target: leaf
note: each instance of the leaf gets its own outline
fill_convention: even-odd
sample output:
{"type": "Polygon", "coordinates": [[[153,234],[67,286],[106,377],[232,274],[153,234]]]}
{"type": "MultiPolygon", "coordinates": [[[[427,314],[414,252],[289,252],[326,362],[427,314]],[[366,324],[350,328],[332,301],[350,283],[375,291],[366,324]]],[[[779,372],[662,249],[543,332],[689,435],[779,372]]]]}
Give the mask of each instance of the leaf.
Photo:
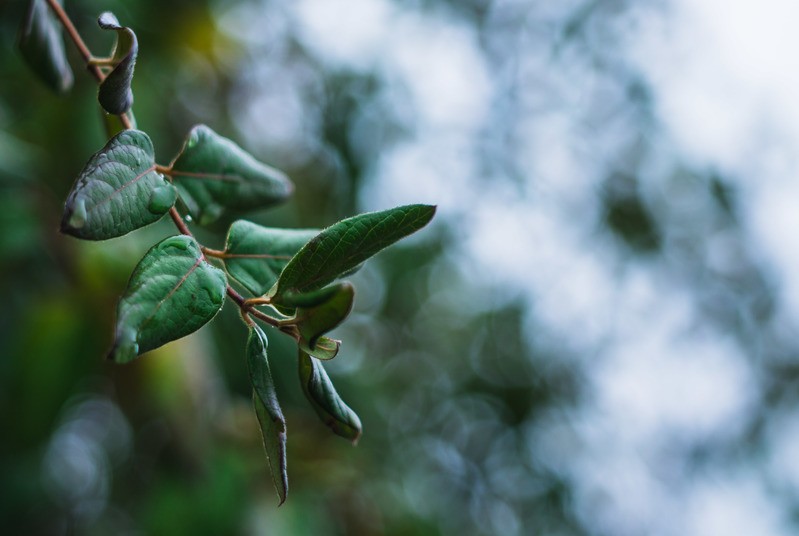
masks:
{"type": "Polygon", "coordinates": [[[52,89],[59,93],[64,93],[72,87],[74,79],[71,69],[67,60],[62,37],[62,28],[55,18],[44,0],[29,0],[26,16],[20,29],[18,40],[18,46],[25,60],[39,78],[52,89]]]}
{"type": "Polygon", "coordinates": [[[296,316],[298,329],[302,340],[307,341],[308,348],[314,349],[318,338],[338,326],[348,316],[352,309],[354,300],[354,288],[349,282],[342,282],[308,294],[286,296],[280,303],[286,305],[297,306],[296,316]]]}
{"type": "Polygon", "coordinates": [[[434,216],[436,207],[427,205],[407,205],[379,212],[366,213],[343,220],[325,229],[305,245],[288,264],[281,274],[274,288],[270,292],[278,302],[287,294],[301,294],[321,288],[343,274],[351,270],[381,250],[402,238],[424,227],[434,216]]]}
{"type": "Polygon", "coordinates": [[[248,369],[253,389],[253,400],[274,485],[279,496],[281,505],[286,499],[288,488],[288,482],[286,456],[286,426],[285,419],[279,404],[267,357],[268,340],[261,328],[254,324],[250,328],[247,344],[247,359],[248,369]]]}
{"type": "Polygon", "coordinates": [[[339,396],[321,363],[300,349],[299,354],[299,375],[303,390],[307,398],[320,418],[334,433],[350,440],[355,445],[363,432],[360,420],[353,410],[348,407],[339,396]]]}
{"type": "Polygon", "coordinates": [[[61,225],[61,232],[80,238],[92,240],[101,240],[119,236],[159,220],[174,204],[177,195],[174,187],[155,171],[154,152],[151,140],[143,131],[126,130],[113,137],[102,150],[93,155],[79,175],[67,199],[61,225]]]}
{"type": "Polygon", "coordinates": [[[306,230],[271,228],[265,227],[243,220],[237,220],[230,226],[227,237],[224,261],[227,273],[254,295],[262,296],[273,286],[282,270],[299,249],[319,232],[319,230],[306,230]]]}
{"type": "Polygon", "coordinates": [[[193,218],[203,226],[215,221],[228,209],[239,211],[266,208],[285,201],[293,192],[293,185],[285,174],[256,160],[232,141],[217,134],[205,125],[198,125],[191,130],[181,151],[172,164],[173,183],[178,187],[181,198],[193,218]]]}
{"type": "Polygon", "coordinates": [[[118,304],[115,341],[108,358],[120,363],[129,362],[141,354],[192,333],[210,321],[218,312],[224,303],[227,282],[224,272],[205,261],[199,245],[192,237],[181,235],[167,238],[150,249],[135,268],[123,296],[118,304]]]}
{"type": "Polygon", "coordinates": [[[103,12],[98,19],[98,24],[102,29],[117,31],[117,40],[111,58],[114,67],[99,86],[98,99],[102,107],[109,113],[117,115],[127,112],[133,104],[133,95],[131,87],[138,50],[138,42],[135,34],[130,28],[121,26],[112,12],[103,12]]]}

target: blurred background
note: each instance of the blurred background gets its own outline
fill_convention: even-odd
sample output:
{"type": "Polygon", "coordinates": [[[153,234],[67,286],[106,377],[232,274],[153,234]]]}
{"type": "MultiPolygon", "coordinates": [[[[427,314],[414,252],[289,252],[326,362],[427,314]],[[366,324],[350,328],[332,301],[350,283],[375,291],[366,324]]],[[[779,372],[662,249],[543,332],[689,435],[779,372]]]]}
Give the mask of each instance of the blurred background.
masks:
{"type": "MultiPolygon", "coordinates": [[[[334,334],[345,343],[328,369],[342,396],[361,416],[365,434],[356,449],[327,431],[304,400],[298,383],[293,345],[270,331],[270,356],[288,426],[289,500],[279,510],[253,415],[243,353],[246,332],[229,303],[214,323],[125,367],[106,363],[116,304],[133,267],[150,245],[176,231],[168,220],[106,243],[84,243],[56,233],[64,198],[85,161],[105,143],[93,82],[68,44],[77,84],[67,96],[54,96],[27,70],[14,46],[24,1],[0,2],[0,431],[0,518],[6,534],[47,535],[251,534],[256,535],[789,535],[799,531],[799,110],[798,7],[788,0],[557,0],[178,0],[69,0],[66,7],[91,49],[101,55],[113,42],[96,27],[96,15],[109,9],[138,34],[140,52],[133,84],[137,124],[153,138],[159,163],[169,163],[192,124],[205,123],[293,177],[297,195],[282,208],[250,215],[259,224],[318,228],[355,213],[420,201],[440,206],[433,226],[379,255],[352,279],[357,289],[355,314],[334,334]]],[[[223,247],[224,227],[195,231],[209,247],[223,247]]]]}

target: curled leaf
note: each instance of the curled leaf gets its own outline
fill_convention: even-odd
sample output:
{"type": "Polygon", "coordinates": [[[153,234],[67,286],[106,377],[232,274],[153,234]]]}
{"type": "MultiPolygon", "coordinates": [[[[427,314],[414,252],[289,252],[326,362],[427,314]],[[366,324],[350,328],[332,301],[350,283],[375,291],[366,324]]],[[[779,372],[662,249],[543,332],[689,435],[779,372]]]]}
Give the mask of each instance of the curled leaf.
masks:
{"type": "Polygon", "coordinates": [[[29,0],[25,18],[19,32],[18,45],[24,59],[38,77],[53,90],[59,93],[65,92],[71,88],[74,80],[72,71],[67,60],[62,37],[62,28],[55,18],[44,0],[29,0]]]}
{"type": "Polygon", "coordinates": [[[436,207],[427,205],[407,205],[383,211],[361,214],[341,221],[325,229],[305,245],[286,266],[270,293],[279,302],[287,294],[304,294],[323,287],[342,275],[354,269],[365,260],[404,237],[424,227],[434,216],[436,207]]]}
{"type": "Polygon", "coordinates": [[[117,38],[111,58],[113,68],[100,85],[98,92],[98,99],[102,107],[109,113],[117,115],[127,112],[133,104],[133,95],[131,87],[138,50],[138,43],[135,33],[130,28],[121,26],[112,12],[104,12],[98,19],[98,24],[102,29],[116,31],[117,38]]]}
{"type": "Polygon", "coordinates": [[[191,130],[180,153],[171,165],[173,180],[179,191],[181,199],[194,219],[204,226],[214,222],[228,210],[240,211],[266,208],[285,201],[293,191],[293,186],[285,174],[258,161],[230,140],[219,135],[205,125],[198,125],[191,130]]]}
{"type": "Polygon", "coordinates": [[[227,282],[224,272],[205,261],[198,243],[191,237],[181,235],[167,238],[157,244],[146,253],[134,270],[124,294],[118,304],[115,340],[108,358],[120,363],[129,362],[141,354],[196,331],[212,319],[219,311],[224,303],[227,282]]]}
{"type": "Polygon", "coordinates": [[[280,303],[283,305],[296,306],[297,325],[302,340],[306,341],[309,349],[314,350],[317,340],[323,335],[336,327],[343,322],[352,310],[354,299],[354,288],[349,282],[342,282],[308,294],[292,295],[285,296],[280,303]]]}
{"type": "Polygon", "coordinates": [[[255,296],[264,295],[276,282],[281,271],[300,248],[319,232],[319,230],[309,230],[270,228],[261,226],[245,220],[237,220],[230,227],[227,235],[224,262],[228,274],[241,284],[255,296]]]}
{"type": "Polygon", "coordinates": [[[362,426],[357,414],[345,404],[336,391],[321,362],[301,350],[299,350],[299,375],[304,393],[321,420],[335,433],[351,441],[355,445],[362,434],[362,426]]]}
{"type": "Polygon", "coordinates": [[[99,151],[93,155],[80,173],[67,198],[61,224],[61,232],[83,239],[101,240],[120,236],[158,220],[173,206],[177,195],[174,187],[155,171],[154,151],[150,138],[143,132],[136,130],[126,130],[116,135],[99,151]]]}
{"type": "Polygon", "coordinates": [[[274,485],[279,496],[281,505],[286,499],[288,486],[286,452],[286,425],[282,410],[279,404],[267,357],[268,339],[259,326],[253,324],[250,329],[246,350],[248,370],[253,388],[253,400],[256,413],[258,419],[274,485]]]}

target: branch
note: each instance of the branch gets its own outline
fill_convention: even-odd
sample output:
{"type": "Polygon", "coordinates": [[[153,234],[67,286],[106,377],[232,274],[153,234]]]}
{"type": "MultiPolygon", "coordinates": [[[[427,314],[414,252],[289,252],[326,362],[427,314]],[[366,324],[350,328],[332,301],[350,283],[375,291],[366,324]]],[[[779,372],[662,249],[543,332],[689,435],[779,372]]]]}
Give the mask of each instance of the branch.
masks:
{"type": "MultiPolygon", "coordinates": [[[[99,66],[92,62],[93,56],[70,19],[57,0],[46,0],[49,6],[61,23],[83,58],[89,71],[99,84],[106,78],[99,66]]],[[[270,325],[276,327],[280,326],[279,320],[271,317],[253,307],[235,290],[228,284],[226,288],[227,295],[240,308],[242,316],[249,323],[248,315],[252,315],[270,325]]],[[[169,209],[170,216],[181,234],[194,238],[192,233],[174,206],[169,209]]],[[[132,129],[132,125],[127,114],[123,113],[119,117],[125,129],[132,129]]],[[[163,166],[155,167],[160,173],[169,169],[163,166]]],[[[202,250],[206,252],[206,248],[201,246],[202,250]]]]}

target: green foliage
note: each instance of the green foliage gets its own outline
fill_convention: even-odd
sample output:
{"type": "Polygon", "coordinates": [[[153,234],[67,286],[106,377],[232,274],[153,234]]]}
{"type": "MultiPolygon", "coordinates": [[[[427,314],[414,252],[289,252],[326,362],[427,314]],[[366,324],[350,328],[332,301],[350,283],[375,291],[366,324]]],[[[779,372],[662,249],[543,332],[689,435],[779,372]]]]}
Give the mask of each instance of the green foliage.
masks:
{"type": "Polygon", "coordinates": [[[127,112],[133,104],[133,95],[131,87],[138,50],[138,43],[135,33],[129,28],[121,26],[115,16],[109,12],[104,12],[98,19],[98,24],[102,29],[116,31],[117,35],[117,40],[110,59],[110,63],[113,67],[99,87],[98,100],[101,106],[110,114],[121,114],[127,112]]]}
{"type": "Polygon", "coordinates": [[[355,444],[361,436],[362,428],[360,420],[355,412],[345,404],[338,394],[320,361],[300,350],[298,355],[300,380],[305,395],[320,418],[335,434],[350,440],[355,444]]]}
{"type": "Polygon", "coordinates": [[[284,416],[279,404],[267,357],[268,339],[259,326],[252,324],[250,330],[247,345],[247,365],[253,389],[253,402],[263,438],[264,447],[267,455],[274,484],[282,504],[286,499],[288,488],[286,453],[286,425],[284,416]]]}
{"type": "Polygon", "coordinates": [[[56,92],[61,93],[68,91],[73,86],[73,76],[72,71],[67,61],[62,38],[62,30],[48,8],[44,0],[30,0],[28,4],[27,13],[19,34],[18,45],[24,59],[41,80],[56,92]]]}
{"type": "Polygon", "coordinates": [[[174,205],[177,195],[175,189],[156,169],[152,142],[145,133],[137,130],[125,130],[114,137],[99,151],[93,155],[79,174],[66,202],[61,224],[61,231],[81,239],[100,240],[117,237],[159,220],[174,205]]]}
{"type": "Polygon", "coordinates": [[[194,219],[202,225],[213,223],[228,210],[252,210],[270,207],[285,201],[293,192],[293,185],[283,173],[256,160],[229,139],[220,136],[206,126],[198,125],[191,130],[181,151],[171,166],[171,175],[180,192],[181,199],[194,219]]]}
{"type": "MultiPolygon", "coordinates": [[[[333,432],[356,443],[362,432],[359,417],[342,401],[320,361],[337,357],[342,342],[325,335],[345,320],[353,308],[355,292],[350,282],[333,282],[358,270],[365,261],[383,249],[427,225],[435,214],[435,206],[411,205],[351,217],[322,230],[266,228],[241,219],[230,226],[223,252],[203,247],[194,237],[186,223],[211,224],[225,215],[271,207],[287,200],[295,187],[285,174],[257,160],[242,148],[203,125],[194,126],[171,166],[158,165],[150,136],[134,127],[131,85],[138,48],[136,35],[107,11],[97,20],[102,29],[116,32],[117,40],[111,58],[96,58],[81,51],[100,86],[98,97],[110,141],[91,157],[77,177],[65,203],[60,231],[80,239],[102,240],[121,236],[159,220],[168,212],[181,234],[163,239],[146,253],[134,270],[118,304],[114,341],[108,357],[118,363],[127,363],[146,352],[194,332],[212,320],[222,308],[227,294],[235,304],[249,330],[246,358],[255,409],[274,482],[281,504],[286,500],[288,485],[286,454],[286,422],[278,401],[267,357],[268,340],[257,320],[296,340],[302,389],[315,411],[333,432]],[[222,267],[254,297],[245,299],[229,286],[222,267]]],[[[65,86],[64,58],[58,30],[42,2],[34,2],[23,27],[21,44],[35,69],[48,68],[51,83],[60,75],[58,89],[65,86]]]]}
{"type": "Polygon", "coordinates": [[[220,310],[224,302],[227,281],[224,272],[206,262],[199,245],[193,238],[186,236],[173,236],[161,241],[148,252],[135,268],[118,308],[115,341],[108,358],[121,363],[129,362],[139,355],[171,341],[192,333],[210,321],[220,310]]]}
{"type": "Polygon", "coordinates": [[[435,213],[435,207],[426,205],[407,205],[383,211],[358,215],[341,221],[327,228],[306,244],[286,266],[271,293],[274,297],[274,301],[280,304],[287,294],[306,293],[320,288],[355,268],[360,264],[386,247],[422,228],[431,220],[435,213]]]}
{"type": "Polygon", "coordinates": [[[306,230],[271,228],[264,227],[245,220],[237,220],[230,227],[227,235],[224,262],[228,274],[255,296],[264,295],[274,284],[290,259],[312,238],[318,234],[319,230],[306,230]]]}

